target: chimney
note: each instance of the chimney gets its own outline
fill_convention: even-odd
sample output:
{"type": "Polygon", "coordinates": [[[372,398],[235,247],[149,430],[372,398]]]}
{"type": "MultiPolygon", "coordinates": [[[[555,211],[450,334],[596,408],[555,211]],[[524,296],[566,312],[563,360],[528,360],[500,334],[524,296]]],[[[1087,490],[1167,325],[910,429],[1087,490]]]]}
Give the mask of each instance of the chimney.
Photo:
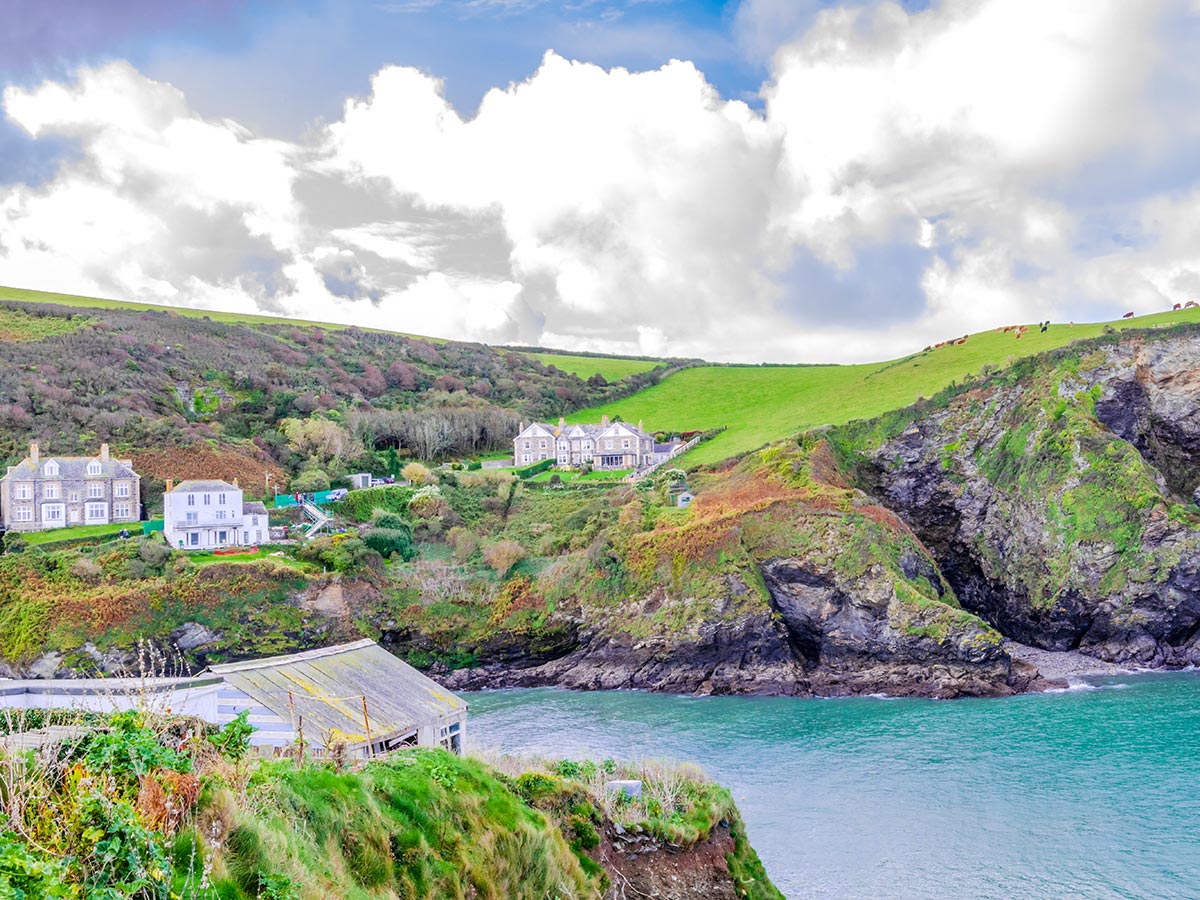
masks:
{"type": "Polygon", "coordinates": [[[29,455],[31,463],[36,465],[39,461],[39,446],[37,442],[31,442],[29,446],[29,455]]]}
{"type": "Polygon", "coordinates": [[[522,419],[520,422],[519,420],[519,427],[518,434],[522,433],[525,429],[525,424],[522,419]]]}
{"type": "Polygon", "coordinates": [[[605,427],[609,425],[609,419],[608,415],[602,415],[601,420],[601,427],[605,427]]]}
{"type": "Polygon", "coordinates": [[[109,445],[106,443],[102,443],[100,447],[100,459],[105,462],[109,461],[110,457],[109,445]]]}
{"type": "Polygon", "coordinates": [[[239,483],[237,477],[235,477],[232,482],[235,489],[239,487],[239,483]]]}
{"type": "Polygon", "coordinates": [[[637,428],[639,432],[640,432],[644,431],[643,424],[643,420],[639,419],[637,424],[637,428]]]}
{"type": "Polygon", "coordinates": [[[165,484],[165,492],[169,493],[173,490],[174,486],[174,478],[167,478],[165,484]]]}
{"type": "Polygon", "coordinates": [[[565,422],[565,417],[560,417],[559,424],[559,428],[564,428],[566,423],[565,422]]]}

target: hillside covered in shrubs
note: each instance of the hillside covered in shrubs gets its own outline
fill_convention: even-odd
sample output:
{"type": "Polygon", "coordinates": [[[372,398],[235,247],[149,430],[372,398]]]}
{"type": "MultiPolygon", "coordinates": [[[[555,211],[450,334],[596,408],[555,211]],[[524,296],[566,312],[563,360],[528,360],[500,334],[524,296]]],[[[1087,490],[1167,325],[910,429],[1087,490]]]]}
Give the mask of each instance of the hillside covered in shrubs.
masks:
{"type": "Polygon", "coordinates": [[[408,750],[356,765],[309,758],[298,746],[282,759],[261,759],[248,752],[248,726],[243,716],[221,730],[197,720],[140,710],[104,716],[77,712],[0,711],[0,896],[14,900],[324,900],[328,898],[530,900],[640,896],[781,899],[764,873],[729,794],[693,768],[650,763],[627,765],[497,758],[495,765],[437,750],[408,750]],[[607,779],[638,778],[645,788],[640,798],[604,789],[607,779]],[[670,877],[688,862],[686,879],[670,877]],[[616,879],[623,891],[609,894],[616,879]]]}
{"type": "Polygon", "coordinates": [[[153,310],[81,308],[39,303],[0,302],[0,463],[22,459],[30,441],[39,441],[48,454],[90,454],[104,441],[120,454],[147,454],[151,477],[166,477],[163,454],[191,447],[233,456],[234,464],[211,459],[209,467],[255,472],[247,487],[263,483],[263,464],[275,470],[277,487],[287,475],[312,472],[307,489],[349,471],[396,472],[406,456],[427,460],[509,449],[520,419],[555,418],[574,409],[627,395],[657,381],[682,360],[633,374],[611,386],[599,374],[586,380],[517,352],[477,344],[432,341],[362,329],[222,321],[153,310]]]}

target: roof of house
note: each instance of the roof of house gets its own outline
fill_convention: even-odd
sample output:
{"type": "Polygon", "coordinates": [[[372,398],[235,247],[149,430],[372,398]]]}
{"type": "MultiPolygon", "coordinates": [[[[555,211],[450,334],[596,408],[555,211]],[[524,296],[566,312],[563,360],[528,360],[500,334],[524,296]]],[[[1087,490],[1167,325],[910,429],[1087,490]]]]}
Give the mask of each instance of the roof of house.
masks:
{"type": "Polygon", "coordinates": [[[212,480],[193,479],[182,481],[173,488],[171,493],[177,492],[202,491],[231,491],[240,490],[236,486],[222,480],[212,480]]]}
{"type": "Polygon", "coordinates": [[[559,427],[541,423],[533,423],[518,435],[517,439],[545,433],[546,436],[573,438],[597,438],[605,435],[626,433],[642,438],[650,439],[650,435],[639,429],[635,425],[624,422],[612,422],[607,424],[578,424],[566,426],[565,430],[559,427]]]}
{"type": "Polygon", "coordinates": [[[257,501],[248,501],[243,503],[243,515],[268,515],[268,512],[263,502],[257,501]]]}
{"type": "Polygon", "coordinates": [[[103,460],[97,455],[84,457],[62,456],[42,456],[36,465],[27,457],[15,466],[9,467],[6,477],[20,478],[34,478],[44,474],[46,464],[52,461],[59,465],[59,474],[55,477],[64,480],[81,479],[85,477],[137,477],[130,462],[113,459],[103,460]],[[86,476],[86,470],[88,465],[94,461],[100,464],[100,476],[86,476]]]}
{"type": "Polygon", "coordinates": [[[340,741],[352,746],[369,740],[364,721],[364,702],[372,741],[404,733],[466,709],[466,702],[368,639],[352,643],[273,658],[210,666],[208,670],[286,720],[303,716],[306,733],[318,735],[326,746],[340,741]]]}

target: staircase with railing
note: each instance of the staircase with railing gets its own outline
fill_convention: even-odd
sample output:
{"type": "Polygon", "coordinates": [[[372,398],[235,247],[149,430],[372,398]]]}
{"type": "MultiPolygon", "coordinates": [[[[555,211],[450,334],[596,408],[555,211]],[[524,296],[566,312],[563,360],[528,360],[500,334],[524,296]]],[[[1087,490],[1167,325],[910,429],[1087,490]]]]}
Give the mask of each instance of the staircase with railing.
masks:
{"type": "Polygon", "coordinates": [[[311,539],[324,529],[330,520],[329,514],[312,502],[306,501],[301,505],[305,515],[309,522],[304,531],[306,539],[311,539]]]}

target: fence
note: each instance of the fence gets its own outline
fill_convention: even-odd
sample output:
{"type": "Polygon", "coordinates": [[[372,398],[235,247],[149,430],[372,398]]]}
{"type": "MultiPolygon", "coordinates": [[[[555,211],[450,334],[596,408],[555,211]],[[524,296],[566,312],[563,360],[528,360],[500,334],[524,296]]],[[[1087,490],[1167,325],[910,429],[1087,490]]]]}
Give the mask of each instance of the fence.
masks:
{"type": "Polygon", "coordinates": [[[332,491],[328,490],[311,493],[300,493],[301,500],[297,501],[296,494],[275,494],[275,509],[302,506],[305,501],[320,505],[327,505],[332,502],[329,498],[332,491]]]}

